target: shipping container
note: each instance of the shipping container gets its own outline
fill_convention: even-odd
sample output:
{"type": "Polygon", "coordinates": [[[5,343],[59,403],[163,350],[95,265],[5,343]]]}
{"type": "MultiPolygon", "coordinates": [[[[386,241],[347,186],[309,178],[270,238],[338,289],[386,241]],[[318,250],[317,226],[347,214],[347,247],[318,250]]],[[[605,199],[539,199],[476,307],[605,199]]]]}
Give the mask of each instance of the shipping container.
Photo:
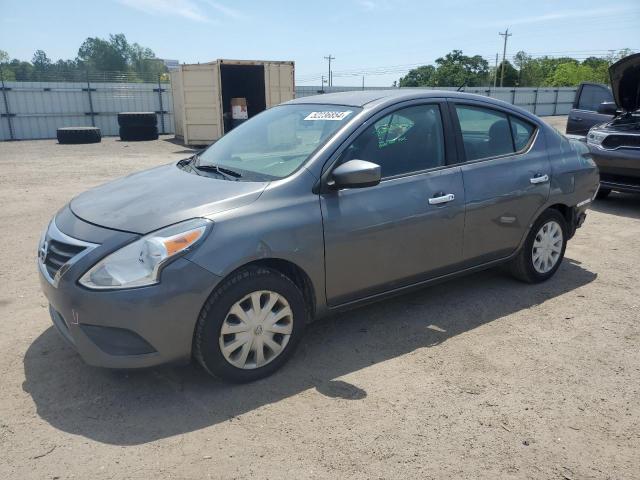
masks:
{"type": "Polygon", "coordinates": [[[294,79],[294,62],[283,61],[217,60],[208,63],[200,64],[184,64],[170,73],[171,77],[175,120],[175,136],[187,145],[206,145],[215,141],[233,127],[231,112],[231,98],[245,98],[249,118],[272,106],[293,99],[295,94],[294,79]]]}

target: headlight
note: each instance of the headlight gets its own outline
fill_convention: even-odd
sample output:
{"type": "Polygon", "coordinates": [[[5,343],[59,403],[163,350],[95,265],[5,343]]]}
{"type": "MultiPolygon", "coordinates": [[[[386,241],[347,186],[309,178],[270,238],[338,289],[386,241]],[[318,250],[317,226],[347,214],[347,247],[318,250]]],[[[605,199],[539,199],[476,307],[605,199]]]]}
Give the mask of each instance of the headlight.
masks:
{"type": "Polygon", "coordinates": [[[595,146],[601,146],[601,145],[604,140],[608,135],[608,134],[596,131],[590,131],[587,136],[587,144],[595,146]]]}
{"type": "Polygon", "coordinates": [[[83,275],[79,281],[81,285],[91,289],[113,289],[139,287],[158,283],[161,268],[172,259],[191,248],[203,239],[208,228],[213,223],[209,220],[198,218],[176,224],[149,234],[125,246],[101,260],[83,275]]]}

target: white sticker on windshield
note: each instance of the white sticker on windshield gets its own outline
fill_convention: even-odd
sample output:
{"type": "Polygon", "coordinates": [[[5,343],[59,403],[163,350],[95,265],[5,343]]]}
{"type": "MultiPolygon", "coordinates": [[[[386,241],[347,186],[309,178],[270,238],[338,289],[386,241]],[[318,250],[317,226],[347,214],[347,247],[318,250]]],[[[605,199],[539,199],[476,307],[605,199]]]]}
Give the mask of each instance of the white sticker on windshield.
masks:
{"type": "Polygon", "coordinates": [[[352,111],[320,111],[318,112],[312,112],[303,119],[306,120],[325,120],[338,121],[342,120],[352,113],[352,111]]]}

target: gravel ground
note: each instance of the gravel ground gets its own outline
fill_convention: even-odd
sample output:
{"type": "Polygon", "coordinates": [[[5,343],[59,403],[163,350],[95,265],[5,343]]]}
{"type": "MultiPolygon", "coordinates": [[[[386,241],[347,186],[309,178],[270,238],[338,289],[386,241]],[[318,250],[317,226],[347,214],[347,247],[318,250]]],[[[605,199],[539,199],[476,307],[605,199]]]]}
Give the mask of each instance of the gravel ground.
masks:
{"type": "Polygon", "coordinates": [[[0,317],[4,328],[0,337],[0,478],[30,479],[185,478],[451,478],[640,479],[640,254],[640,197],[616,194],[594,205],[584,226],[569,244],[564,262],[554,279],[541,285],[525,286],[494,269],[313,323],[293,360],[275,376],[252,384],[234,387],[210,378],[195,366],[128,372],[89,368],[61,340],[49,321],[46,303],[37,283],[35,252],[39,234],[49,218],[75,194],[113,178],[185,156],[189,150],[164,138],[153,142],[129,143],[106,137],[101,144],[76,146],[43,141],[0,143],[0,224],[0,282],[0,317]]]}

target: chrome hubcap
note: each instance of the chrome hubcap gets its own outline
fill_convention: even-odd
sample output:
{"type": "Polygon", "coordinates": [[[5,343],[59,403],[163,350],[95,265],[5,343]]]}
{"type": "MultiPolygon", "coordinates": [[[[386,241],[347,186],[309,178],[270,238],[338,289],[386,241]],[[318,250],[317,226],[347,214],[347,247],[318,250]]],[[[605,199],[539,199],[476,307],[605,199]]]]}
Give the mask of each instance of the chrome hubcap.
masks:
{"type": "Polygon", "coordinates": [[[561,226],[555,221],[549,221],[543,225],[537,233],[533,243],[532,256],[534,269],[539,273],[546,273],[553,269],[558,262],[561,254],[563,242],[563,236],[561,226]]]}
{"type": "Polygon", "coordinates": [[[282,353],[288,343],[293,330],[293,314],[289,305],[284,297],[272,291],[256,291],[247,295],[233,305],[227,314],[220,331],[219,343],[222,354],[229,363],[238,368],[245,369],[253,369],[261,367],[269,363],[282,353]]]}

